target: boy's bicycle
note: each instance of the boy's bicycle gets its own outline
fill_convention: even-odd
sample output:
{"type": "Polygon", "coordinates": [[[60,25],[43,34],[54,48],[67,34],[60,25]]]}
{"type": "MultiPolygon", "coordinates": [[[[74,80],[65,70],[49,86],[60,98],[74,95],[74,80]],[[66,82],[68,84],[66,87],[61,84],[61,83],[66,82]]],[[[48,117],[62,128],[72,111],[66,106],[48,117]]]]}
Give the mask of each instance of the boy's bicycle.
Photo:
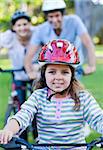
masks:
{"type": "MultiPolygon", "coordinates": [[[[32,87],[29,81],[25,81],[27,82],[27,85],[23,86],[25,85],[21,86],[17,86],[13,81],[12,84],[11,89],[12,87],[10,95],[8,99],[8,103],[6,111],[4,121],[4,123],[5,125],[8,119],[11,114],[13,115],[14,114],[18,111],[20,110],[20,104],[18,95],[17,90],[23,90],[27,91],[28,95],[29,96],[32,92],[32,87]]],[[[19,69],[12,69],[4,70],[0,68],[0,72],[3,73],[10,73],[12,78],[12,82],[14,77],[14,72],[19,72],[25,70],[23,68],[19,69]]]]}
{"type": "Polygon", "coordinates": [[[12,150],[12,149],[15,150],[13,149],[18,150],[72,150],[76,148],[77,148],[76,150],[80,149],[81,147],[81,150],[91,150],[95,147],[98,147],[99,150],[99,148],[102,149],[103,147],[103,137],[100,137],[94,140],[89,143],[75,144],[77,143],[67,144],[56,144],[58,143],[54,144],[31,144],[27,142],[23,139],[15,137],[13,137],[11,141],[7,144],[0,144],[0,148],[1,147],[5,149],[12,150]]]}
{"type": "MultiPolygon", "coordinates": [[[[34,81],[26,81],[26,84],[21,86],[17,86],[14,82],[10,83],[12,84],[11,89],[10,95],[8,99],[8,102],[6,112],[4,118],[4,126],[7,122],[8,118],[12,115],[13,115],[20,110],[20,103],[18,95],[17,90],[21,90],[26,91],[27,95],[27,97],[30,96],[33,91],[32,83],[33,85],[36,84],[32,82],[34,81]]],[[[7,73],[11,74],[12,80],[13,82],[14,76],[14,72],[19,72],[24,70],[25,72],[24,68],[18,69],[7,69],[5,70],[0,68],[0,72],[3,73],[7,73]]],[[[34,132],[33,133],[34,140],[37,136],[36,122],[35,117],[31,126],[30,126],[28,131],[34,132]]]]}

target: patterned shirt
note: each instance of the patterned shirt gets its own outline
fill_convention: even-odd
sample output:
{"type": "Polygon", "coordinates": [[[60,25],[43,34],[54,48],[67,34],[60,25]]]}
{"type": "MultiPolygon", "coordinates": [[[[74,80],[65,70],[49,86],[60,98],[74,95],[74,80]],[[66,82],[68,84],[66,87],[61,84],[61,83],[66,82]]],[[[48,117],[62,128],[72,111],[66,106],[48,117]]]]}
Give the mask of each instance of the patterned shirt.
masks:
{"type": "Polygon", "coordinates": [[[35,114],[36,114],[37,122],[38,133],[39,143],[64,143],[62,144],[71,143],[84,143],[85,139],[83,130],[84,122],[87,121],[91,128],[92,128],[98,132],[103,134],[103,112],[92,95],[91,95],[86,91],[84,90],[79,92],[79,96],[81,104],[79,109],[81,110],[77,111],[73,109],[74,105],[75,104],[73,99],[69,97],[64,98],[60,98],[58,99],[53,96],[51,99],[51,101],[47,100],[48,89],[46,88],[42,88],[44,89],[39,89],[34,91],[34,92],[25,103],[21,106],[21,109],[15,116],[11,117],[15,119],[19,122],[20,126],[20,132],[22,131],[30,124],[33,119],[35,114]]]}

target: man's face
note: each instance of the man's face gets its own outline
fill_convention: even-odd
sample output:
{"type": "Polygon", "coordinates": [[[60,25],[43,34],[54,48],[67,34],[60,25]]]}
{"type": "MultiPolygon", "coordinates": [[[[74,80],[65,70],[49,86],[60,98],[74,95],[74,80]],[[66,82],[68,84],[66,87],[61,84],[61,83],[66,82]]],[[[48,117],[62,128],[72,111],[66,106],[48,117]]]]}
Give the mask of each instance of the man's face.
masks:
{"type": "Polygon", "coordinates": [[[54,12],[49,12],[47,16],[47,18],[49,22],[53,27],[55,29],[61,29],[63,16],[61,12],[60,11],[56,11],[54,12]]]}

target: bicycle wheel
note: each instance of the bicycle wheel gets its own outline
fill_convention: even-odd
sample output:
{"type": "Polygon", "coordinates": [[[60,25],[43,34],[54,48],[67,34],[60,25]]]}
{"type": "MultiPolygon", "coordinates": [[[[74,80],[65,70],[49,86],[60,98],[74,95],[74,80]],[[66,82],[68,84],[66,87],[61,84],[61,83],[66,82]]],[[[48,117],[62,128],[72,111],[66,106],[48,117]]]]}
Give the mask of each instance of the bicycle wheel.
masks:
{"type": "Polygon", "coordinates": [[[13,110],[13,108],[12,104],[8,104],[8,105],[5,116],[4,121],[4,126],[7,122],[7,121],[13,110]]]}
{"type": "Polygon", "coordinates": [[[15,114],[15,111],[12,97],[10,97],[9,100],[8,104],[5,115],[4,122],[4,126],[7,122],[7,121],[11,114],[15,114]]]}

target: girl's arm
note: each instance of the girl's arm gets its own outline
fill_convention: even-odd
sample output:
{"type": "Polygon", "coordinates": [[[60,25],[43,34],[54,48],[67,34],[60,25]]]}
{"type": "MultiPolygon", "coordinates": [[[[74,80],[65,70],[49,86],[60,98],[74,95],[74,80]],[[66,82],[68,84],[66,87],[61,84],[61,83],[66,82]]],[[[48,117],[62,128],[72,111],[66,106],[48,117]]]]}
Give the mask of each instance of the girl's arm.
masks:
{"type": "Polygon", "coordinates": [[[86,95],[85,94],[84,105],[84,119],[87,121],[91,128],[102,134],[103,134],[103,111],[98,104],[93,96],[87,92],[85,93],[86,95]]]}
{"type": "Polygon", "coordinates": [[[0,143],[3,144],[7,144],[17,132],[19,132],[20,127],[18,121],[15,119],[11,119],[6,125],[3,130],[0,130],[0,143]]]}

